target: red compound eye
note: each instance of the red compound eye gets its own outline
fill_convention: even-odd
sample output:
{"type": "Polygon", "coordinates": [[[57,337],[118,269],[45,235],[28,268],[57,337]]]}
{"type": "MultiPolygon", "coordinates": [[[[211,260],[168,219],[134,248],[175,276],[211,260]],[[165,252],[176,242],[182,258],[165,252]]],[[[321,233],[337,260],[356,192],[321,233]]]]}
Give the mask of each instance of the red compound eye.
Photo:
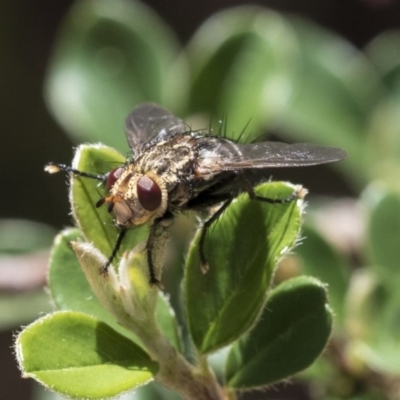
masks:
{"type": "Polygon", "coordinates": [[[137,184],[137,193],[139,201],[143,208],[148,211],[153,211],[157,209],[161,204],[162,199],[162,195],[160,187],[150,178],[146,176],[139,177],[137,184]]]}
{"type": "Polygon", "coordinates": [[[123,167],[119,167],[109,172],[106,182],[106,187],[109,191],[112,188],[115,183],[120,177],[124,171],[124,169],[123,167]]]}

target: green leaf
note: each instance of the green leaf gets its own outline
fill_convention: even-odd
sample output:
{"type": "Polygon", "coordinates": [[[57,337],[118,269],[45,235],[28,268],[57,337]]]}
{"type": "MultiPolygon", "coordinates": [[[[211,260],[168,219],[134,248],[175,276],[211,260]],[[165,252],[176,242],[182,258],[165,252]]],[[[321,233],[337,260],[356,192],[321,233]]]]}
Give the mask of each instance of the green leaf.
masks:
{"type": "Polygon", "coordinates": [[[298,277],[286,281],[273,290],[268,299],[267,304],[257,326],[252,331],[233,346],[227,360],[225,380],[230,388],[243,389],[262,387],[290,376],[309,366],[323,350],[330,336],[332,320],[332,314],[328,305],[326,289],[318,280],[308,277],[298,277]]]}
{"type": "Polygon", "coordinates": [[[92,141],[98,140],[122,150],[127,148],[123,127],[124,120],[135,105],[145,101],[154,101],[176,107],[184,102],[187,85],[187,72],[182,59],[178,57],[179,47],[173,34],[160,18],[143,3],[136,1],[81,0],[76,2],[66,17],[56,43],[47,78],[46,91],[48,105],[55,116],[68,133],[77,138],[92,141]]]}
{"type": "Polygon", "coordinates": [[[400,230],[400,195],[393,193],[385,193],[372,210],[370,218],[368,233],[368,251],[372,259],[371,267],[375,270],[381,279],[390,287],[397,291],[398,283],[398,279],[400,279],[400,248],[399,244],[400,230]]]}
{"type": "Polygon", "coordinates": [[[296,250],[297,255],[301,257],[302,261],[302,267],[301,274],[310,275],[318,279],[328,285],[328,291],[329,299],[336,316],[336,321],[343,322],[345,301],[350,279],[350,267],[345,259],[311,226],[305,224],[302,230],[302,234],[305,239],[302,243],[296,250]]]}
{"type": "Polygon", "coordinates": [[[54,391],[75,399],[98,399],[115,396],[124,392],[145,384],[151,381],[158,368],[145,352],[136,345],[110,328],[105,324],[92,317],[77,312],[59,312],[42,318],[26,328],[18,337],[16,343],[17,357],[24,375],[35,379],[54,391]]]}
{"type": "MultiPolygon", "coordinates": [[[[294,245],[299,233],[302,207],[302,200],[293,201],[282,204],[273,204],[250,200],[247,194],[243,194],[234,201],[209,231],[205,245],[205,253],[211,266],[207,274],[202,274],[200,268],[198,243],[199,233],[190,249],[187,262],[184,286],[187,313],[191,335],[199,352],[204,354],[214,351],[232,342],[253,326],[262,310],[275,266],[281,256],[294,245]]],[[[262,196],[275,199],[284,199],[293,193],[294,187],[288,184],[277,182],[271,182],[256,187],[257,193],[262,196]]]]}
{"type": "MultiPolygon", "coordinates": [[[[96,207],[96,203],[99,199],[103,189],[103,195],[106,195],[105,189],[100,188],[97,180],[75,176],[72,179],[70,197],[72,206],[73,214],[87,241],[91,242],[108,258],[114,247],[118,233],[118,229],[113,224],[112,216],[107,210],[107,206],[96,207]]],[[[99,144],[100,145],[81,145],[77,150],[73,163],[73,167],[79,170],[92,173],[103,174],[112,170],[125,162],[125,158],[115,150],[99,144]]],[[[120,257],[124,251],[132,249],[140,242],[147,240],[148,234],[148,227],[144,226],[137,228],[131,228],[127,234],[121,246],[120,251],[115,260],[115,265],[117,265],[120,257]]]]}
{"type": "MultiPolygon", "coordinates": [[[[93,293],[74,252],[70,246],[70,242],[82,240],[82,236],[77,229],[67,229],[59,234],[56,238],[50,259],[49,270],[48,276],[50,293],[55,304],[58,310],[66,310],[79,311],[96,317],[110,326],[116,331],[132,340],[141,346],[140,340],[130,331],[120,325],[116,320],[102,305],[93,293]]],[[[157,304],[157,320],[163,332],[170,340],[176,348],[180,349],[180,339],[174,313],[170,306],[168,301],[164,295],[159,294],[157,304]]]]}
{"type": "Polygon", "coordinates": [[[297,59],[297,43],[290,27],[281,15],[259,7],[245,6],[235,8],[218,13],[213,16],[201,26],[188,46],[188,58],[193,73],[192,94],[190,107],[191,112],[208,112],[215,118],[226,114],[230,126],[234,127],[233,137],[238,138],[243,128],[251,121],[248,131],[253,139],[259,135],[262,126],[275,124],[277,120],[284,112],[291,94],[291,87],[297,59]]]}

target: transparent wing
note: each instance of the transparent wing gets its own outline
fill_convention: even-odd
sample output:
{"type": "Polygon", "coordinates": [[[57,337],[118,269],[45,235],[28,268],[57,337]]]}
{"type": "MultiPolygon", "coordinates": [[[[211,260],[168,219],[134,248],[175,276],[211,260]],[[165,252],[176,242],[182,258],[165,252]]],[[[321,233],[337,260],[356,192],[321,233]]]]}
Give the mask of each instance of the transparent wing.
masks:
{"type": "Polygon", "coordinates": [[[147,143],[152,143],[155,139],[160,140],[164,137],[174,136],[178,133],[186,132],[187,128],[182,120],[174,116],[167,110],[154,103],[146,103],[135,108],[127,117],[125,127],[126,134],[129,145],[133,153],[137,152],[139,148],[143,146],[147,143]]]}
{"type": "MultiPolygon", "coordinates": [[[[224,157],[218,162],[221,169],[224,170],[267,168],[280,167],[285,167],[308,166],[333,162],[341,160],[345,158],[347,154],[344,150],[337,148],[320,146],[306,143],[289,144],[278,142],[262,142],[251,144],[234,144],[235,150],[231,157],[224,157]]],[[[219,151],[223,150],[220,147],[219,151]]],[[[230,147],[232,150],[232,143],[230,147]]]]}

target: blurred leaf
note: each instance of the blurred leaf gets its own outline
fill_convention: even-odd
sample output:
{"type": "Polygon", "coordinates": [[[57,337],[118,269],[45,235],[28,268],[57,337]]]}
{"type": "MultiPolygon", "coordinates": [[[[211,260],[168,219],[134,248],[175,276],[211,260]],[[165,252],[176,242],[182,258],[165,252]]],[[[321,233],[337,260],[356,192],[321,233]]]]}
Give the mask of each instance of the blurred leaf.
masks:
{"type": "Polygon", "coordinates": [[[399,30],[388,30],[372,40],[372,42],[368,44],[365,50],[369,58],[377,69],[391,93],[392,93],[400,97],[400,31],[399,30]]]}
{"type": "MultiPolygon", "coordinates": [[[[209,231],[205,245],[205,252],[211,268],[206,275],[201,273],[198,247],[199,233],[190,249],[187,261],[184,287],[187,313],[190,331],[195,345],[201,354],[214,351],[234,341],[250,328],[256,321],[265,302],[267,291],[270,285],[273,271],[279,258],[293,246],[299,234],[302,205],[302,200],[288,202],[283,204],[273,204],[250,200],[247,194],[243,194],[232,203],[209,231]]],[[[261,196],[274,199],[285,198],[293,192],[294,186],[279,182],[270,182],[257,187],[256,191],[261,196]]]]}
{"type": "Polygon", "coordinates": [[[16,347],[17,356],[21,369],[25,375],[36,379],[46,386],[59,393],[75,399],[98,399],[115,396],[123,392],[148,383],[157,371],[158,367],[144,351],[124,337],[120,335],[105,324],[88,315],[72,312],[60,312],[46,316],[25,329],[17,338],[16,347]]]}
{"type": "Polygon", "coordinates": [[[400,117],[398,111],[400,104],[400,55],[399,51],[400,37],[400,31],[394,30],[382,33],[369,44],[366,48],[366,52],[376,69],[380,75],[382,82],[386,85],[387,93],[385,97],[376,108],[374,113],[372,114],[368,142],[368,146],[366,155],[369,159],[375,161],[370,163],[369,169],[373,179],[385,182],[388,186],[396,190],[400,190],[400,184],[398,178],[400,171],[400,117]]]}
{"type": "Polygon", "coordinates": [[[302,235],[305,239],[296,249],[296,254],[302,258],[302,269],[301,274],[310,275],[317,278],[328,286],[328,296],[335,315],[340,318],[334,318],[337,322],[341,323],[344,316],[344,304],[349,284],[350,276],[350,267],[346,261],[339,254],[318,232],[309,225],[305,224],[302,229],[302,235]]]}
{"type": "Polygon", "coordinates": [[[50,311],[51,308],[48,296],[42,288],[33,292],[21,293],[2,293],[0,296],[0,307],[1,311],[0,316],[0,330],[4,330],[17,327],[22,324],[28,324],[44,312],[50,311]]]}
{"type": "Polygon", "coordinates": [[[371,257],[371,266],[385,283],[389,287],[397,291],[398,283],[400,275],[400,195],[393,193],[386,193],[375,206],[372,210],[367,233],[367,252],[371,257]]]}
{"type": "Polygon", "coordinates": [[[371,368],[385,373],[400,374],[400,366],[398,360],[398,355],[400,351],[400,296],[397,288],[393,289],[389,289],[371,274],[366,271],[360,272],[354,275],[353,280],[353,284],[349,291],[347,314],[347,323],[349,335],[353,340],[348,347],[348,351],[351,353],[350,357],[356,357],[364,362],[371,368]]]}
{"type": "Polygon", "coordinates": [[[26,220],[12,219],[0,219],[0,254],[23,254],[44,249],[50,247],[55,234],[55,230],[49,226],[41,223],[26,220]]]}
{"type": "MultiPolygon", "coordinates": [[[[60,233],[55,240],[55,242],[50,260],[49,271],[49,287],[52,298],[58,310],[66,310],[79,311],[96,317],[100,320],[111,326],[114,330],[127,337],[131,340],[140,345],[140,340],[130,331],[121,326],[111,314],[101,305],[99,301],[93,293],[78,261],[75,254],[70,246],[70,241],[78,241],[82,239],[82,236],[77,229],[69,229],[60,233]]],[[[179,349],[180,345],[180,340],[173,311],[164,295],[160,294],[158,298],[157,307],[157,320],[164,334],[168,337],[175,347],[179,349]]]]}
{"type": "Polygon", "coordinates": [[[185,96],[187,74],[182,58],[178,58],[179,48],[174,36],[167,26],[143,3],[136,1],[78,0],[74,5],[65,19],[57,41],[47,77],[46,90],[48,105],[57,119],[69,134],[81,140],[100,141],[122,150],[127,148],[123,127],[124,120],[130,111],[138,104],[145,101],[154,101],[171,106],[178,107],[184,102],[185,96]]]}
{"type": "Polygon", "coordinates": [[[367,160],[360,149],[366,146],[366,138],[371,112],[385,94],[379,78],[369,61],[358,50],[345,40],[305,20],[285,16],[257,7],[239,7],[216,14],[203,24],[188,46],[189,61],[193,72],[192,92],[190,106],[191,113],[205,112],[219,118],[225,115],[230,126],[226,131],[236,139],[250,120],[250,125],[247,129],[249,141],[258,138],[263,129],[278,127],[285,130],[285,134],[299,141],[308,141],[345,148],[349,153],[348,167],[352,178],[361,184],[368,178],[367,160]],[[211,89],[204,92],[204,86],[211,89]]]}
{"type": "Polygon", "coordinates": [[[290,22],[297,35],[300,51],[298,87],[284,121],[288,133],[300,139],[344,148],[349,154],[347,165],[351,167],[348,171],[356,182],[363,183],[367,178],[367,165],[370,160],[365,158],[363,150],[365,146],[370,115],[384,93],[378,77],[368,60],[354,47],[350,43],[336,35],[308,21],[291,16],[290,22]]]}
{"type": "Polygon", "coordinates": [[[262,387],[295,374],[310,365],[322,352],[330,336],[332,320],[332,313],[329,308],[325,286],[315,279],[308,277],[298,277],[286,281],[273,290],[268,299],[267,304],[257,326],[247,335],[234,344],[228,357],[226,369],[226,382],[229,387],[237,389],[244,389],[262,387]]]}
{"type": "Polygon", "coordinates": [[[207,112],[214,117],[227,116],[227,120],[232,129],[228,129],[230,136],[238,138],[241,132],[250,121],[248,141],[254,140],[260,133],[262,126],[275,124],[278,117],[282,117],[292,91],[291,87],[297,55],[297,45],[291,29],[283,18],[278,14],[259,7],[247,6],[223,11],[214,15],[200,27],[188,47],[189,62],[193,72],[192,93],[190,107],[191,112],[207,112]]]}
{"type": "Polygon", "coordinates": [[[51,245],[55,232],[52,228],[44,224],[26,220],[12,219],[0,219],[0,226],[0,326],[1,330],[15,327],[21,324],[29,323],[41,313],[50,310],[50,306],[48,298],[42,287],[45,281],[45,271],[48,255],[47,250],[51,245]]]}
{"type": "MultiPolygon", "coordinates": [[[[74,176],[72,180],[70,197],[74,216],[76,219],[87,241],[91,242],[108,258],[112,252],[118,235],[118,230],[113,224],[112,216],[107,210],[107,206],[96,207],[96,202],[101,198],[101,190],[97,180],[74,176]]],[[[114,149],[98,144],[100,145],[81,145],[77,150],[73,163],[73,167],[82,171],[103,174],[117,167],[125,162],[125,158],[114,149]]],[[[121,254],[125,251],[133,249],[138,243],[147,240],[148,234],[148,226],[144,226],[130,229],[125,237],[118,254],[114,262],[117,266],[121,254]]]]}
{"type": "Polygon", "coordinates": [[[398,112],[400,105],[400,96],[397,98],[388,96],[379,104],[371,118],[371,124],[368,138],[367,147],[365,150],[366,157],[371,161],[367,167],[372,180],[382,183],[391,188],[400,192],[400,183],[398,177],[400,173],[400,116],[398,112]]]}

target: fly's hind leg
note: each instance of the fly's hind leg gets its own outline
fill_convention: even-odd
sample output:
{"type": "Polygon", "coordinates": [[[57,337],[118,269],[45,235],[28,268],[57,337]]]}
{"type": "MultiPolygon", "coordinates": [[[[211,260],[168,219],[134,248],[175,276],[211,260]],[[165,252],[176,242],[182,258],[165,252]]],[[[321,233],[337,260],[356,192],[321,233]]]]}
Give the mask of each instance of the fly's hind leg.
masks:
{"type": "Polygon", "coordinates": [[[199,250],[200,268],[203,273],[206,273],[209,269],[209,264],[205,252],[205,241],[208,230],[211,226],[221,215],[229,205],[232,201],[233,197],[231,193],[211,194],[208,192],[204,192],[196,198],[191,201],[188,205],[188,209],[195,210],[205,210],[203,209],[214,206],[217,204],[222,204],[218,209],[208,220],[204,222],[201,228],[199,242],[199,250]]]}

